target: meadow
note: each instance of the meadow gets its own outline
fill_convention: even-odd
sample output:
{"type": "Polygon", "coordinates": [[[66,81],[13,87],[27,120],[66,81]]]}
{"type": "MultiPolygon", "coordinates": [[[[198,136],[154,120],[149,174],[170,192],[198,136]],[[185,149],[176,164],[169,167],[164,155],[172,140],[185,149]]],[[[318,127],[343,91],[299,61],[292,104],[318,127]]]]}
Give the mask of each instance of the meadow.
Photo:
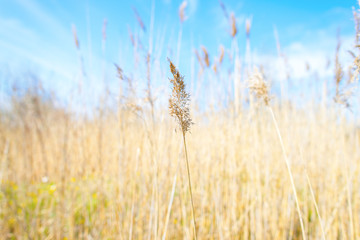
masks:
{"type": "MultiPolygon", "coordinates": [[[[360,239],[360,132],[356,106],[350,106],[349,101],[355,102],[360,99],[349,90],[358,85],[359,62],[356,47],[351,51],[354,58],[349,76],[344,71],[337,53],[334,57],[334,77],[315,95],[306,95],[296,100],[283,97],[287,90],[282,88],[281,93],[274,93],[262,67],[254,64],[240,69],[237,54],[237,42],[233,40],[231,46],[220,47],[220,54],[212,66],[205,47],[196,53],[199,72],[197,89],[190,83],[189,76],[183,76],[186,86],[176,85],[180,88],[171,93],[169,78],[178,84],[176,75],[166,59],[159,59],[166,67],[162,68],[168,84],[157,100],[150,72],[155,71],[149,56],[139,64],[146,70],[145,91],[139,91],[130,76],[119,63],[114,65],[120,86],[117,100],[108,105],[110,94],[105,90],[97,104],[84,113],[79,113],[71,104],[76,101],[77,94],[65,105],[57,104],[56,98],[37,84],[24,90],[12,90],[9,109],[0,111],[0,239],[248,239],[360,239]],[[168,106],[168,99],[182,90],[189,94],[189,102],[178,105],[182,112],[168,106]],[[231,72],[220,65],[227,56],[231,72]],[[191,192],[189,192],[189,173],[191,173],[191,192]],[[218,79],[219,72],[226,72],[218,79]],[[182,125],[187,117],[188,125],[182,125]]],[[[241,31],[248,36],[252,28],[248,21],[245,29],[238,29],[231,14],[229,22],[231,40],[241,31]]],[[[354,15],[357,30],[360,24],[357,7],[354,15]]],[[[182,11],[186,6],[180,6],[180,20],[185,21],[182,11]]],[[[75,45],[79,49],[79,40],[74,30],[75,45]]]]}

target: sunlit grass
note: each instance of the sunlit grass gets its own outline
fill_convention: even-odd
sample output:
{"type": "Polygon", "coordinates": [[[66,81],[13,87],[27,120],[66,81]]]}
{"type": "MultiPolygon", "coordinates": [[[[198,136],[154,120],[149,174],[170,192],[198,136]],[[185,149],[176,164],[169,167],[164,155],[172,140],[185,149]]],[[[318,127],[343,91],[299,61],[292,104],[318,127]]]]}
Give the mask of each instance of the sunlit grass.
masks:
{"type": "MultiPolygon", "coordinates": [[[[155,56],[143,46],[138,48],[138,39],[131,37],[135,55],[145,54],[146,60],[135,64],[134,71],[145,70],[146,91],[137,90],[135,74],[125,72],[119,64],[115,64],[119,85],[119,93],[114,97],[108,88],[95,105],[86,105],[82,90],[82,78],[66,104],[54,104],[56,97],[49,97],[40,86],[12,93],[8,111],[0,110],[0,239],[195,239],[258,239],[360,239],[360,131],[350,105],[353,94],[352,87],[357,84],[360,62],[354,52],[354,65],[349,68],[349,79],[346,83],[339,57],[340,44],[337,49],[335,60],[334,89],[327,89],[332,84],[324,83],[323,96],[309,96],[313,99],[288,99],[282,96],[287,89],[281,85],[281,94],[272,93],[270,84],[265,83],[266,76],[261,67],[255,68],[255,64],[241,65],[237,37],[240,32],[234,12],[229,15],[231,47],[220,45],[220,55],[213,62],[206,47],[201,47],[202,55],[195,51],[197,71],[196,81],[186,90],[184,79],[171,63],[170,71],[155,68],[153,60],[155,56]],[[169,115],[168,107],[162,104],[170,95],[153,87],[154,71],[164,78],[173,74],[169,115]],[[78,100],[83,105],[81,111],[70,104],[78,100]]],[[[247,55],[250,54],[250,41],[251,19],[247,19],[245,25],[247,55]]],[[[84,66],[78,36],[73,26],[75,45],[79,53],[82,71],[84,66]]],[[[181,24],[186,21],[186,3],[182,3],[180,9],[181,24]]],[[[134,9],[141,28],[145,31],[141,18],[134,9]]],[[[177,44],[180,53],[182,24],[177,44]]],[[[105,51],[106,32],[103,28],[103,47],[105,51]]],[[[166,59],[155,59],[160,63],[166,59]]]]}

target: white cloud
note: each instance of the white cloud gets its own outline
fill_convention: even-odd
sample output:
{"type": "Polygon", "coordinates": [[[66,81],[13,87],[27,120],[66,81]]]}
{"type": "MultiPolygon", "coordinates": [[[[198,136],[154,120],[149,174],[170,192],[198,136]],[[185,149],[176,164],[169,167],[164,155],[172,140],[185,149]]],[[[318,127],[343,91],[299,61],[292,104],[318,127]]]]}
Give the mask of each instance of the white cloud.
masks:
{"type": "MultiPolygon", "coordinates": [[[[281,81],[286,80],[286,71],[290,74],[291,79],[296,80],[303,80],[312,77],[315,72],[320,79],[328,78],[326,79],[333,78],[334,72],[334,62],[337,43],[337,39],[330,34],[326,35],[323,31],[319,34],[315,32],[312,35],[314,39],[306,39],[302,41],[298,41],[292,42],[284,46],[282,50],[286,58],[286,64],[284,64],[284,59],[279,58],[276,54],[268,54],[264,55],[255,51],[253,55],[254,63],[270,67],[268,71],[274,81],[281,81]]],[[[353,35],[341,36],[340,60],[345,72],[352,62],[352,58],[347,51],[353,49],[353,35]]]]}

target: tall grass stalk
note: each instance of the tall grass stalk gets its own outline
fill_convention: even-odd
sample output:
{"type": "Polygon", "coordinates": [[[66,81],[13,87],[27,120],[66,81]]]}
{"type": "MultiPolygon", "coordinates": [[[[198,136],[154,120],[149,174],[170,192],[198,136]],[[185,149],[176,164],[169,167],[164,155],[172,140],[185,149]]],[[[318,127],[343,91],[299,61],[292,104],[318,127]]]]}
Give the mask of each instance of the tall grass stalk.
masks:
{"type": "Polygon", "coordinates": [[[179,71],[176,68],[169,59],[171,73],[173,74],[173,79],[169,79],[172,84],[172,93],[169,99],[169,105],[170,115],[174,117],[177,121],[180,127],[182,134],[185,153],[187,173],[191,203],[194,233],[194,238],[197,239],[197,235],[195,215],[191,182],[191,179],[189,165],[188,155],[186,143],[186,134],[190,129],[191,124],[192,126],[192,121],[190,117],[190,112],[189,108],[190,100],[190,94],[186,92],[185,88],[184,77],[180,75],[179,71]]]}
{"type": "MultiPolygon", "coordinates": [[[[315,207],[316,213],[318,217],[320,225],[320,227],[322,235],[322,239],[325,240],[326,240],[326,237],[323,225],[323,223],[318,206],[313,189],[309,176],[306,169],[305,168],[305,173],[308,185],[309,185],[309,187],[312,199],[313,202],[315,207]]],[[[299,148],[300,152],[301,160],[304,161],[303,156],[303,154],[301,148],[299,148]]]]}
{"type": "Polygon", "coordinates": [[[303,239],[305,240],[306,238],[305,230],[304,229],[304,225],[300,208],[298,200],[297,193],[294,182],[293,176],[292,174],[290,165],[285,148],[279,128],[275,116],[271,107],[269,106],[267,107],[272,117],[273,122],[275,126],[276,130],[281,146],[283,154],[287,168],[287,170],[289,174],[292,188],[296,203],[297,210],[299,217],[302,233],[303,239]]]}
{"type": "Polygon", "coordinates": [[[302,216],[298,200],[297,194],[291,169],[283,141],[279,128],[278,124],[271,106],[269,104],[270,101],[269,90],[268,86],[264,80],[263,76],[256,67],[255,70],[253,74],[250,79],[250,90],[255,93],[256,97],[262,100],[265,104],[270,113],[277,133],[281,146],[283,155],[286,165],[288,173],[290,177],[291,185],[295,199],[296,203],[297,210],[299,217],[302,233],[303,239],[305,240],[306,238],[302,216]]]}
{"type": "Polygon", "coordinates": [[[196,224],[195,214],[193,198],[191,182],[191,179],[189,167],[189,163],[187,150],[186,141],[185,132],[182,133],[184,146],[186,161],[187,173],[188,179],[189,189],[191,201],[192,213],[193,222],[194,232],[194,236],[195,240],[197,239],[197,235],[196,224]]]}

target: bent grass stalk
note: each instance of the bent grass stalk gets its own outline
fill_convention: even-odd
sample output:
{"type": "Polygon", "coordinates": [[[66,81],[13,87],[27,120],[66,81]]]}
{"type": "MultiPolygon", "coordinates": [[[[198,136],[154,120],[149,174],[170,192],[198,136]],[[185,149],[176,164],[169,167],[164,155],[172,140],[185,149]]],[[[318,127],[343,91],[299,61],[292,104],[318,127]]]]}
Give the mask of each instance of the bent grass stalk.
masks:
{"type": "Polygon", "coordinates": [[[173,75],[173,79],[169,79],[172,84],[172,92],[169,99],[169,107],[170,115],[174,117],[178,123],[182,132],[186,163],[187,173],[191,203],[193,223],[194,232],[194,236],[195,240],[197,239],[196,223],[194,207],[192,190],[190,173],[188,156],[186,142],[186,134],[190,129],[191,124],[192,126],[192,120],[190,117],[189,102],[190,104],[190,94],[186,92],[185,88],[184,77],[180,75],[179,71],[176,68],[170,60],[169,58],[170,68],[171,72],[173,75]]]}
{"type": "Polygon", "coordinates": [[[290,165],[285,148],[278,124],[273,111],[270,105],[269,106],[270,98],[269,93],[268,86],[265,82],[262,75],[256,67],[253,75],[250,79],[250,87],[249,87],[252,92],[255,93],[256,97],[262,100],[263,100],[271,115],[280,143],[282,150],[283,155],[286,165],[287,169],[290,179],[293,192],[295,198],[296,206],[299,217],[302,233],[303,239],[305,240],[306,236],[303,221],[301,212],[298,200],[297,193],[294,182],[293,176],[292,174],[290,165]]]}
{"type": "MultiPolygon", "coordinates": [[[[306,169],[305,168],[305,173],[309,187],[313,203],[314,203],[315,209],[319,220],[321,232],[322,234],[322,239],[325,240],[326,240],[326,237],[323,225],[323,223],[318,206],[316,200],[315,196],[309,176],[306,169]]],[[[299,146],[300,156],[302,161],[304,162],[303,154],[301,149],[299,146]]]]}
{"type": "Polygon", "coordinates": [[[298,215],[299,215],[300,223],[302,231],[303,239],[305,240],[306,238],[302,216],[298,200],[297,193],[294,182],[289,161],[287,155],[280,131],[274,114],[272,108],[269,106],[267,106],[269,110],[273,120],[277,133],[281,146],[283,154],[287,168],[290,178],[292,188],[295,198],[298,215]]]}

